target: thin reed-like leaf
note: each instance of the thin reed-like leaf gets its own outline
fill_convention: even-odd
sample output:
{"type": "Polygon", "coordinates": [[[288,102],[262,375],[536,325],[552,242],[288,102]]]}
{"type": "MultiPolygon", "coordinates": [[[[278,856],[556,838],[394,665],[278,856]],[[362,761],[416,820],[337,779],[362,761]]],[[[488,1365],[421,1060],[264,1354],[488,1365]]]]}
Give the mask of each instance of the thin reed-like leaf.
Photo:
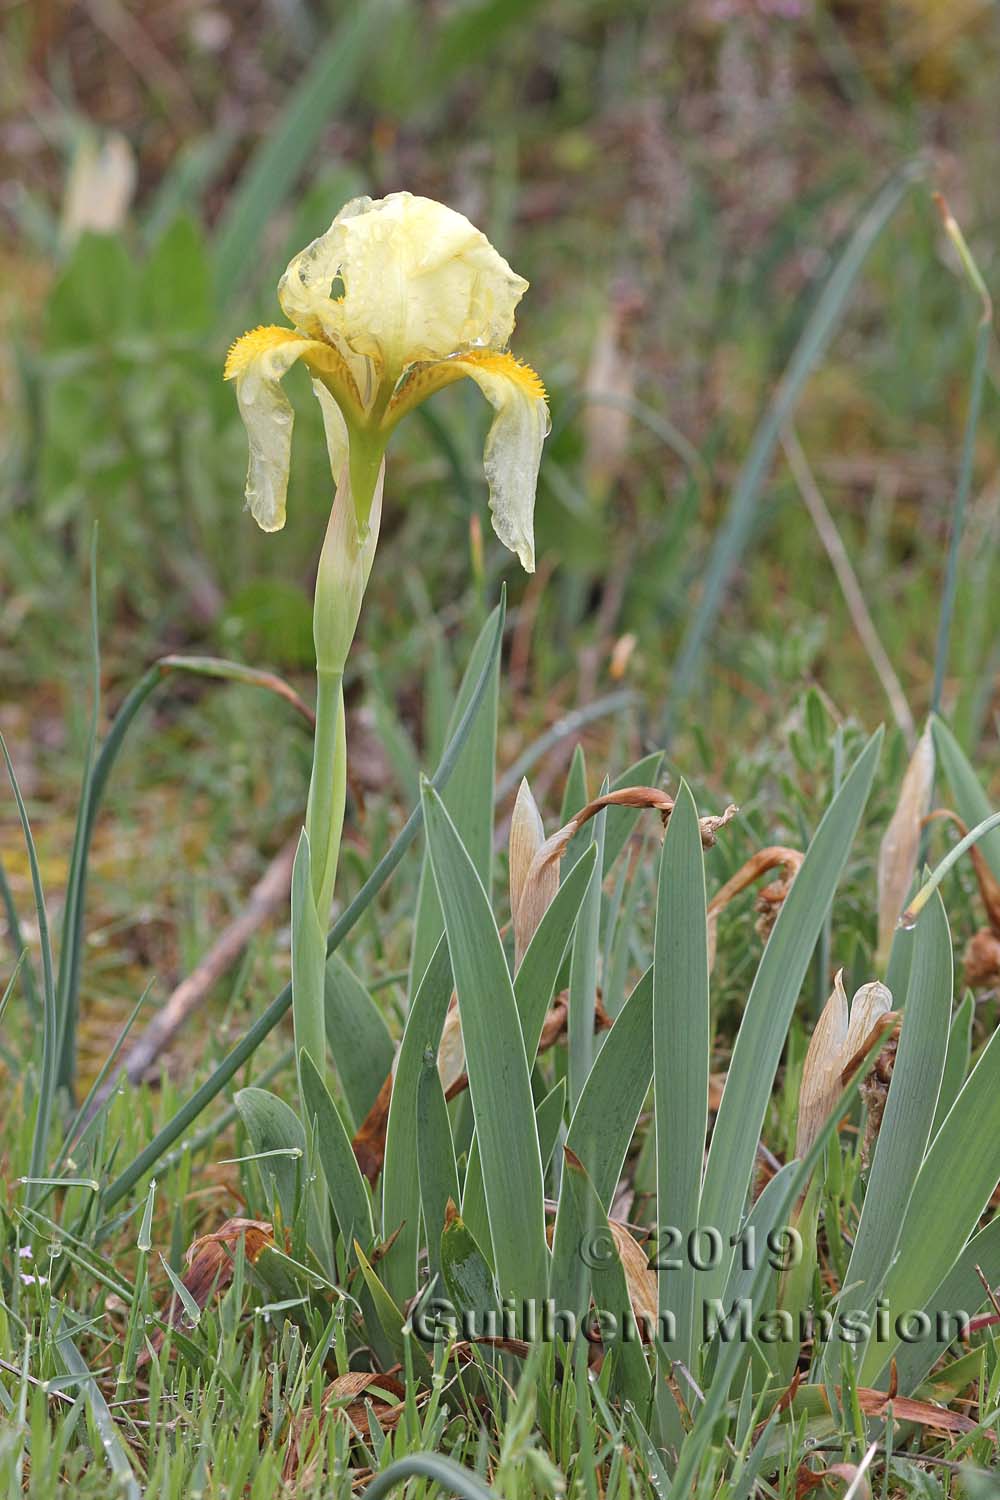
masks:
{"type": "Polygon", "coordinates": [[[692,610],[675,665],[665,718],[664,739],[668,738],[677,714],[694,688],[703,652],[718,615],[730,576],[745,552],[751,534],[758,497],[772,461],[781,432],[791,418],[807,379],[825,353],[846,309],[851,290],[868,253],[922,171],[920,163],[908,163],[888,180],[860,217],[807,320],[795,348],[758,427],[732,493],[724,521],[716,533],[706,567],[702,572],[700,596],[692,610]]]}

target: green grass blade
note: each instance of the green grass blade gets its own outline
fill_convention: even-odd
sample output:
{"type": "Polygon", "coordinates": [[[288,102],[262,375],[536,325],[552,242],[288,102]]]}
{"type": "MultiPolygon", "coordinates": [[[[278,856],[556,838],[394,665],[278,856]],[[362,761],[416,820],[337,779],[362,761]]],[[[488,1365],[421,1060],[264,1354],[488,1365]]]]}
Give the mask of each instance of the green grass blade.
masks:
{"type": "MultiPolygon", "coordinates": [[[[754,978],[732,1054],[728,1076],[712,1138],[702,1190],[701,1221],[716,1228],[725,1248],[737,1232],[751,1183],[758,1139],[790,1021],[829,907],[848,856],[869,793],[880,750],[882,730],[871,737],[821,821],[777,919],[754,978]]],[[[707,1296],[715,1295],[725,1283],[731,1253],[726,1248],[719,1268],[702,1276],[707,1296]]]]}
{"type": "Polygon", "coordinates": [[[516,1002],[504,952],[483,884],[438,794],[427,785],[423,792],[428,849],[443,914],[461,1015],[471,1101],[479,1145],[495,1265],[501,1296],[544,1297],[548,1279],[540,1154],[527,1064],[516,1002]]]}
{"type": "Polygon", "coordinates": [[[304,1101],[309,1115],[316,1123],[317,1154],[322,1168],[330,1201],[349,1260],[352,1254],[355,1239],[359,1239],[366,1247],[371,1245],[375,1236],[370,1197],[341,1117],[322,1078],[308,1054],[299,1057],[304,1101]]]}
{"type": "Polygon", "coordinates": [[[496,1492],[484,1483],[472,1472],[441,1454],[414,1453],[395,1461],[372,1481],[360,1496],[360,1500],[382,1500],[398,1487],[413,1478],[425,1478],[440,1486],[444,1494],[456,1496],[456,1500],[501,1500],[496,1492]]]}
{"type": "MultiPolygon", "coordinates": [[[[108,1188],[101,1201],[105,1212],[116,1205],[171,1146],[232,1078],[286,1014],[291,1004],[291,985],[285,987],[201,1087],[192,1096],[108,1188]]],[[[333,953],[359,920],[400,863],[422,828],[423,804],[415,807],[404,827],[327,936],[327,955],[333,953]]],[[[503,637],[505,607],[503,599],[492,617],[494,631],[486,660],[465,711],[446,748],[431,783],[438,791],[447,784],[484,702],[503,637]]],[[[116,718],[95,772],[95,782],[113,736],[118,732],[118,744],[142,703],[160,680],[160,672],[154,668],[136,687],[116,718]]]]}
{"type": "Polygon", "coordinates": [[[715,537],[702,580],[701,592],[689,620],[675,665],[666,718],[665,737],[694,686],[704,650],[722,604],[729,579],[746,552],[751,535],[758,498],[772,462],[781,431],[792,415],[807,379],[824,354],[844,314],[851,291],[867,255],[922,170],[919,163],[909,163],[889,179],[862,214],[808,318],[791,357],[755,433],[747,457],[737,479],[724,520],[715,537]]]}
{"type": "MultiPolygon", "coordinates": [[[[952,952],[947,920],[940,898],[934,897],[916,927],[913,956],[896,1059],[864,1197],[864,1201],[838,1309],[841,1313],[870,1306],[881,1289],[898,1246],[903,1253],[901,1233],[929,1138],[936,1108],[947,1047],[952,997],[952,952]]],[[[937,1242],[941,1229],[936,1227],[933,1235],[926,1234],[926,1226],[937,1218],[923,1220],[917,1234],[922,1254],[929,1251],[928,1241],[937,1242]]],[[[826,1369],[833,1378],[832,1354],[828,1352],[826,1369]]]]}
{"type": "Polygon", "coordinates": [[[54,1303],[50,1313],[54,1331],[53,1343],[58,1358],[67,1374],[77,1377],[82,1385],[85,1400],[101,1440],[101,1445],[119,1494],[126,1500],[140,1500],[141,1491],[133,1469],[130,1457],[97,1379],[90,1371],[68,1330],[59,1328],[60,1316],[66,1311],[54,1303]]]}
{"type": "MultiPolygon", "coordinates": [[[[58,1059],[59,1031],[53,959],[45,898],[36,848],[26,809],[5,740],[0,733],[0,746],[15,799],[30,867],[42,960],[43,982],[43,1027],[41,1073],[39,1083],[36,1119],[33,1134],[28,1176],[33,1179],[44,1176],[47,1158],[48,1140],[55,1098],[58,1059]]],[[[30,1207],[38,1196],[35,1184],[28,1184],[25,1203],[30,1207]]]]}
{"type": "MultiPolygon", "coordinates": [[[[886,1279],[885,1292],[892,1308],[937,1311],[931,1304],[936,1287],[948,1276],[981,1218],[1000,1179],[1000,1163],[987,1144],[1000,1138],[1000,1032],[994,1032],[928,1151],[916,1179],[899,1236],[898,1253],[886,1279]]],[[[870,1373],[887,1365],[894,1348],[879,1344],[870,1349],[865,1368],[870,1373]]]]}
{"type": "Polygon", "coordinates": [[[217,232],[214,255],[217,303],[228,301],[250,271],[260,265],[259,249],[267,226],[297,184],[299,176],[335,114],[347,102],[378,39],[388,22],[385,0],[372,0],[367,4],[347,9],[339,26],[315,57],[294,91],[279,121],[265,134],[229,202],[217,232]]]}
{"type": "MultiPolygon", "coordinates": [[[[697,809],[687,784],[682,782],[667,829],[661,855],[654,944],[653,993],[654,1128],[656,1141],[658,1226],[677,1226],[686,1246],[688,1235],[698,1227],[701,1181],[708,1117],[710,1027],[708,955],[704,863],[697,809]]],[[[696,1324],[695,1289],[697,1273],[685,1256],[681,1269],[658,1272],[660,1311],[674,1313],[676,1338],[665,1345],[672,1358],[679,1359],[696,1376],[696,1352],[700,1340],[696,1324]]]]}
{"type": "Polygon", "coordinates": [[[0,858],[0,899],[3,903],[9,941],[18,966],[16,971],[21,977],[29,1009],[37,1019],[42,1016],[43,1008],[38,996],[38,986],[31,957],[22,935],[19,917],[3,864],[0,858]]]}

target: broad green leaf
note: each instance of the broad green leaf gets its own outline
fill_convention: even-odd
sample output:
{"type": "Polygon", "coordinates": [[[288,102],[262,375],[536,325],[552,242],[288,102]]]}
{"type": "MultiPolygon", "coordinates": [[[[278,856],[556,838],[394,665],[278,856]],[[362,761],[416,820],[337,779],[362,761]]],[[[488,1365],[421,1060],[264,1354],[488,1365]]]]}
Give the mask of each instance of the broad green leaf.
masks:
{"type": "Polygon", "coordinates": [[[382,1261],[383,1275],[392,1294],[402,1303],[416,1292],[420,1198],[417,1151],[417,1094],[425,1050],[437,1051],[452,991],[452,969],[446,939],[442,937],[426,970],[411,1007],[396,1063],[386,1134],[385,1158],[382,1176],[382,1230],[387,1239],[395,1236],[382,1261]]]}
{"type": "MultiPolygon", "coordinates": [[[[784,902],[757,969],[734,1046],[727,1081],[713,1133],[702,1189],[701,1222],[714,1227],[726,1248],[737,1231],[750,1188],[759,1137],[773,1083],[793,1012],[817,941],[851,847],[868,796],[883,736],[879,729],[861,752],[810,842],[803,864],[784,902]]],[[[704,1277],[705,1294],[714,1297],[725,1283],[730,1256],[727,1249],[718,1268],[704,1277]]]]}
{"type": "MultiPolygon", "coordinates": [[[[652,1079],[652,969],[641,978],[606,1037],[570,1123],[566,1141],[566,1149],[581,1161],[607,1216],[629,1144],[652,1079]]],[[[587,1227],[578,1220],[575,1201],[569,1193],[560,1195],[554,1232],[550,1294],[559,1306],[575,1307],[582,1290],[580,1260],[581,1237],[587,1227]]]]}
{"type": "Polygon", "coordinates": [[[536,1110],[536,1127],[538,1134],[543,1173],[547,1170],[558,1138],[559,1130],[563,1120],[567,1092],[565,1079],[560,1079],[550,1092],[541,1100],[536,1110]]]}
{"type": "MultiPolygon", "coordinates": [[[[657,1168],[657,1224],[679,1228],[684,1244],[700,1223],[699,1206],[708,1113],[710,1028],[709,975],[704,864],[697,810],[687,783],[682,783],[668,824],[661,855],[656,917],[652,986],[653,1001],[654,1112],[657,1168]]],[[[699,1336],[696,1317],[695,1292],[698,1273],[684,1255],[681,1268],[658,1272],[660,1312],[673,1312],[677,1337],[666,1345],[668,1352],[694,1374],[699,1336]]]]}
{"type": "Polygon", "coordinates": [[[362,1271],[362,1275],[383,1332],[397,1360],[403,1362],[405,1349],[404,1334],[404,1317],[396,1303],[375,1271],[360,1244],[355,1240],[354,1252],[362,1271]]]}
{"type": "Polygon", "coordinates": [[[480,1333],[484,1328],[484,1320],[491,1311],[498,1312],[499,1306],[494,1278],[481,1249],[460,1215],[456,1212],[446,1218],[440,1237],[440,1259],[445,1289],[459,1319],[464,1315],[473,1315],[480,1333]]]}
{"type": "MultiPolygon", "coordinates": [[[[892,1355],[896,1362],[899,1391],[905,1395],[912,1393],[957,1335],[948,1319],[952,1313],[966,1312],[970,1317],[986,1303],[986,1295],[976,1268],[982,1272],[991,1288],[1000,1283],[1000,1218],[995,1218],[971,1238],[946,1276],[923,1306],[933,1322],[931,1336],[914,1343],[896,1343],[892,1355]],[[938,1317],[944,1319],[939,1330],[938,1317]]],[[[884,1361],[881,1373],[871,1382],[876,1388],[885,1387],[889,1374],[889,1366],[885,1343],[872,1348],[870,1366],[884,1361]]],[[[920,1311],[919,1303],[906,1303],[906,1310],[920,1311]]]]}
{"type": "MultiPolygon", "coordinates": [[[[499,656],[493,649],[499,611],[494,611],[482,628],[461,683],[447,734],[451,738],[489,659],[491,666],[486,694],[444,794],[444,802],[477,873],[488,894],[491,888],[492,837],[499,678],[499,656]]],[[[444,928],[436,887],[426,853],[421,873],[410,967],[410,994],[414,993],[444,928]]]]}
{"type": "Polygon", "coordinates": [[[482,882],[440,798],[428,785],[423,792],[428,850],[442,908],[459,1003],[471,1099],[481,1159],[496,1274],[502,1296],[543,1297],[547,1285],[548,1257],[545,1238],[541,1165],[529,1074],[515,998],[503,948],[482,882]]]}
{"type": "Polygon", "coordinates": [[[299,1221],[300,1204],[306,1205],[306,1242],[325,1266],[331,1263],[331,1248],[324,1214],[320,1214],[315,1194],[309,1192],[306,1137],[302,1124],[289,1106],[276,1096],[261,1088],[249,1087],[238,1091],[234,1100],[250,1140],[261,1177],[276,1199],[285,1227],[294,1231],[299,1221]]]}
{"type": "MultiPolygon", "coordinates": [[[[892,1309],[938,1311],[931,1303],[936,1289],[948,1276],[985,1211],[1000,1178],[1000,1163],[988,1144],[1000,1139],[1000,1030],[992,1036],[928,1150],[916,1180],[899,1233],[898,1252],[885,1281],[885,1295],[892,1309]]],[[[871,1373],[886,1366],[894,1348],[876,1344],[870,1348],[863,1369],[871,1373]]]]}
{"type": "Polygon", "coordinates": [[[948,1046],[935,1117],[931,1132],[932,1141],[965,1083],[969,1070],[972,1045],[972,1025],[974,1013],[974,998],[971,991],[967,991],[952,1020],[949,1033],[948,1046]]]}
{"type": "MultiPolygon", "coordinates": [[[[916,925],[912,963],[896,1059],[838,1311],[843,1313],[871,1306],[881,1289],[896,1251],[907,1252],[901,1234],[934,1119],[946,1054],[952,999],[952,951],[947,919],[939,897],[933,896],[916,925]]],[[[928,1236],[924,1227],[936,1219],[936,1209],[931,1218],[922,1220],[917,1239],[922,1249],[939,1239],[939,1230],[928,1236]]],[[[831,1379],[835,1373],[830,1350],[824,1365],[831,1379]]],[[[940,1273],[927,1290],[932,1292],[940,1273]]]]}
{"type": "Polygon", "coordinates": [[[652,968],[639,980],[616,1021],[607,1033],[578,1105],[572,1114],[566,1145],[582,1161],[607,1214],[652,1077],[652,968]]]}
{"type": "Polygon", "coordinates": [[[346,1098],[355,1130],[363,1122],[372,1106],[392,1066],[395,1049],[385,1020],[365,987],[337,952],[326,961],[325,978],[325,1030],[327,1040],[346,1098]]]}
{"type": "Polygon", "coordinates": [[[595,1018],[602,895],[601,874],[603,863],[606,810],[602,810],[591,822],[589,832],[592,846],[596,848],[596,863],[580,908],[573,936],[570,965],[567,1033],[569,1091],[571,1106],[575,1106],[591,1072],[595,1051],[594,1022],[595,1018]]]}
{"type": "MultiPolygon", "coordinates": [[[[464,1220],[488,1256],[492,1254],[492,1248],[489,1244],[489,1223],[477,1140],[473,1136],[463,1190],[462,1211],[464,1220]]],[[[566,1097],[566,1079],[561,1079],[537,1106],[535,1116],[543,1174],[547,1169],[557,1142],[563,1119],[566,1097]]]]}
{"type": "MultiPolygon", "coordinates": [[[[533,1064],[555,984],[569,947],[574,925],[597,858],[597,850],[593,845],[570,871],[540,922],[514,979],[514,991],[529,1064],[533,1064]]],[[[485,1246],[489,1240],[483,1185],[483,1165],[480,1160],[480,1149],[473,1139],[462,1194],[462,1210],[466,1222],[485,1246]]],[[[555,1145],[554,1139],[548,1152],[541,1152],[541,1163],[545,1168],[555,1145]]]]}
{"type": "Polygon", "coordinates": [[[360,1170],[345,1126],[324,1082],[308,1054],[303,1053],[300,1058],[300,1071],[305,1107],[316,1123],[316,1151],[323,1172],[330,1201],[348,1256],[357,1237],[367,1246],[373,1241],[375,1233],[368,1189],[360,1170]]]}

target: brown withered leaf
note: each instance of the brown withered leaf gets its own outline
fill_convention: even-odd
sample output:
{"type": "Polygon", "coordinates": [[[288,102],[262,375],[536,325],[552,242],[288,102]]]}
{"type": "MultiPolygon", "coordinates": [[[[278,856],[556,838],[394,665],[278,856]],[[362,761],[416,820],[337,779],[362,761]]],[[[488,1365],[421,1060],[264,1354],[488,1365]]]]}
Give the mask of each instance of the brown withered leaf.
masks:
{"type": "Polygon", "coordinates": [[[632,1310],[645,1342],[647,1327],[656,1328],[658,1315],[658,1295],[656,1274],[650,1267],[648,1254],[638,1243],[626,1225],[609,1219],[609,1225],[624,1272],[632,1310]]]}
{"type": "MultiPolygon", "coordinates": [[[[975,1431],[980,1425],[971,1418],[925,1401],[897,1396],[890,1398],[886,1392],[869,1388],[858,1387],[857,1394],[860,1410],[864,1415],[879,1418],[886,1416],[890,1403],[894,1420],[899,1423],[911,1423],[951,1434],[960,1434],[975,1431]]],[[[995,1436],[988,1431],[983,1434],[995,1442],[995,1436]]]]}
{"type": "MultiPolygon", "coordinates": [[[[264,1249],[275,1243],[272,1223],[242,1218],[233,1218],[225,1221],[217,1230],[195,1239],[185,1253],[186,1272],[182,1279],[183,1284],[199,1308],[205,1308],[212,1293],[217,1295],[232,1281],[236,1245],[243,1237],[247,1263],[254,1264],[264,1249]]],[[[179,1326],[184,1311],[176,1292],[172,1292],[163,1320],[172,1327],[179,1326]]],[[[154,1350],[158,1353],[165,1339],[165,1330],[159,1329],[149,1338],[154,1350]]],[[[148,1349],[142,1349],[138,1355],[137,1366],[143,1367],[150,1358],[148,1349]]]]}
{"type": "Polygon", "coordinates": [[[359,1168],[371,1184],[375,1183],[384,1161],[386,1133],[393,1081],[393,1075],[390,1070],[373,1105],[353,1140],[352,1145],[359,1168]]]}
{"type": "MultiPolygon", "coordinates": [[[[338,1377],[325,1388],[322,1398],[323,1415],[341,1414],[364,1439],[369,1439],[368,1407],[370,1403],[382,1431],[391,1430],[398,1424],[405,1408],[405,1387],[394,1376],[368,1371],[350,1371],[338,1377]],[[396,1399],[389,1402],[385,1393],[396,1399]]],[[[312,1488],[318,1476],[320,1457],[315,1440],[306,1453],[302,1452],[302,1437],[313,1422],[313,1408],[306,1406],[296,1417],[287,1446],[283,1474],[284,1483],[304,1492],[312,1488]]],[[[423,1393],[417,1397],[418,1404],[425,1404],[429,1393],[423,1393]]]]}
{"type": "MultiPolygon", "coordinates": [[[[529,887],[545,878],[548,867],[559,862],[576,833],[604,808],[616,806],[659,811],[664,828],[674,807],[674,799],[667,793],[657,788],[637,786],[625,788],[604,794],[589,802],[538,848],[527,874],[521,900],[528,899],[529,887]]],[[[722,814],[700,817],[699,822],[703,847],[710,848],[714,845],[718,831],[732,820],[739,809],[731,803],[722,814]]]]}
{"type": "Polygon", "coordinates": [[[878,909],[878,952],[881,969],[886,965],[893,937],[916,871],[923,820],[929,806],[934,777],[935,757],[929,721],[913,752],[902,780],[898,802],[880,844],[877,873],[878,909]]]}
{"type": "Polygon", "coordinates": [[[891,1010],[892,996],[887,987],[875,980],[857,989],[849,1010],[841,970],[835,976],[834,988],[814,1029],[803,1065],[800,1090],[795,1154],[800,1158],[810,1149],[845,1085],[864,1059],[882,1031],[896,1022],[896,1015],[891,1010]]]}
{"type": "Polygon", "coordinates": [[[967,944],[963,958],[965,984],[975,990],[992,989],[1000,985],[1000,938],[987,927],[974,933],[967,944]]]}
{"type": "Polygon", "coordinates": [[[767,846],[757,851],[714,895],[708,905],[709,966],[714,967],[717,928],[719,914],[735,897],[769,871],[780,868],[783,872],[780,879],[772,882],[760,892],[757,902],[758,919],[755,925],[759,935],[766,941],[804,858],[803,852],[783,846],[767,846]]]}

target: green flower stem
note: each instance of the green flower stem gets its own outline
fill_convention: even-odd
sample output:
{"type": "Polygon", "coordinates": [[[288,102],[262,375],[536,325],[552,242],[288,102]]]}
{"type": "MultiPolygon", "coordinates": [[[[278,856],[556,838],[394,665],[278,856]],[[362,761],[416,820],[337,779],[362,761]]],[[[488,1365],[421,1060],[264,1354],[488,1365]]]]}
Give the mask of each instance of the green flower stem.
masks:
{"type": "Polygon", "coordinates": [[[316,721],[312,774],[307,807],[306,826],[310,847],[312,888],[317,914],[325,931],[331,906],[343,827],[346,793],[346,730],[342,673],[320,668],[317,673],[316,721]]]}

